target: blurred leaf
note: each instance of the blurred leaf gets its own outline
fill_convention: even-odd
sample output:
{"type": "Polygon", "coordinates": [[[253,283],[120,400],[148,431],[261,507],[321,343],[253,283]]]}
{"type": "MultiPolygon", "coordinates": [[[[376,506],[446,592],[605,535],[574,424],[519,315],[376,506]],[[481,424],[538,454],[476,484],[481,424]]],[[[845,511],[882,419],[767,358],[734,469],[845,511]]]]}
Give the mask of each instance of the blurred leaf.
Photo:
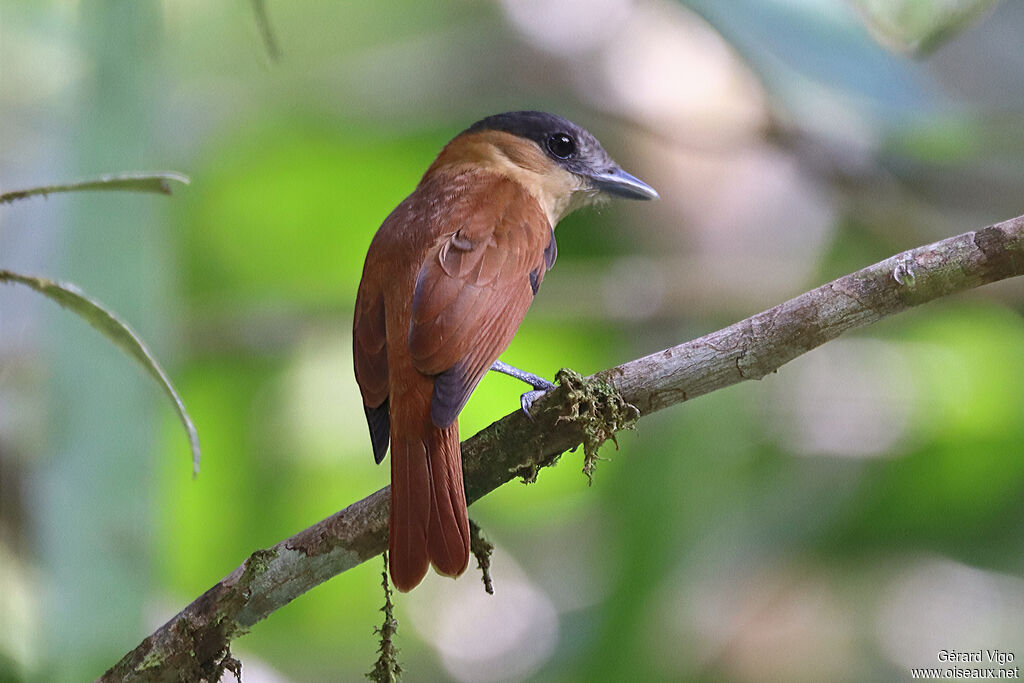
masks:
{"type": "Polygon", "coordinates": [[[12,202],[16,200],[39,195],[45,196],[54,193],[78,191],[94,191],[98,190],[148,192],[171,194],[171,180],[188,185],[190,180],[187,176],[175,172],[166,171],[153,173],[141,172],[130,172],[101,176],[95,179],[66,184],[36,187],[0,194],[0,204],[12,202]]]}
{"type": "Polygon", "coordinates": [[[835,548],[873,548],[894,542],[904,548],[908,542],[937,546],[949,552],[963,552],[968,546],[983,547],[1013,516],[1024,482],[1024,412],[1020,387],[1024,385],[1024,357],[1018,351],[1024,344],[1024,321],[1016,312],[977,301],[922,310],[899,327],[899,338],[906,343],[913,380],[905,389],[908,400],[913,400],[914,414],[903,457],[871,462],[862,484],[862,496],[851,512],[845,531],[830,535],[835,548]]]}
{"type": "Polygon", "coordinates": [[[930,121],[904,127],[890,135],[886,145],[894,152],[906,155],[914,159],[936,165],[960,163],[976,160],[990,152],[983,143],[990,134],[985,124],[967,118],[951,117],[936,117],[930,121]]]}
{"type": "Polygon", "coordinates": [[[162,387],[172,401],[189,438],[193,459],[193,472],[198,473],[200,458],[200,449],[197,432],[182,400],[164,371],[146,346],[130,327],[99,303],[86,295],[74,285],[20,274],[7,270],[0,269],[0,282],[13,282],[27,286],[44,295],[77,314],[129,355],[136,359],[162,387]]]}
{"type": "Polygon", "coordinates": [[[398,139],[352,127],[339,126],[334,130],[287,119],[273,126],[239,132],[223,141],[208,164],[197,172],[204,177],[199,188],[182,207],[191,212],[183,221],[188,239],[188,283],[191,293],[209,301],[212,295],[229,297],[228,305],[253,302],[263,306],[280,301],[320,305],[327,303],[351,305],[369,242],[384,218],[415,186],[445,140],[440,135],[422,135],[398,139]]]}
{"type": "Polygon", "coordinates": [[[1006,446],[997,453],[985,453],[958,461],[963,468],[979,468],[989,458],[1003,459],[1024,477],[1024,463],[1016,447],[1024,436],[1024,406],[1021,402],[1020,386],[1024,386],[1024,356],[1017,352],[1024,344],[1024,319],[1015,311],[976,303],[972,305],[946,307],[942,315],[924,317],[908,326],[904,338],[914,344],[911,359],[920,388],[915,428],[922,438],[953,444],[969,450],[976,447],[980,439],[992,434],[1006,440],[1006,446]]]}
{"type": "Polygon", "coordinates": [[[986,10],[995,4],[995,0],[855,0],[869,29],[879,42],[900,51],[916,55],[928,54],[964,30],[986,10]]]}
{"type": "Polygon", "coordinates": [[[889,116],[909,108],[919,111],[930,109],[935,100],[925,74],[913,63],[889,53],[868,36],[854,9],[844,2],[779,2],[772,0],[735,0],[731,2],[716,2],[712,0],[681,0],[714,27],[745,59],[789,109],[789,114],[795,116],[808,115],[813,117],[818,110],[807,98],[811,85],[863,98],[888,110],[889,116]]]}

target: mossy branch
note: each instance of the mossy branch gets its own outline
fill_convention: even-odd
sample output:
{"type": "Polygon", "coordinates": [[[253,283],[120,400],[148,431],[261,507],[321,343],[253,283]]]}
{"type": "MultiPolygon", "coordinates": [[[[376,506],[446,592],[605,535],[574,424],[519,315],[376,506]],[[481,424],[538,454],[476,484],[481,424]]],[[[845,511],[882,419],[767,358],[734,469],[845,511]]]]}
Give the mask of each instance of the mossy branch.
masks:
{"type": "MultiPolygon", "coordinates": [[[[538,468],[553,463],[561,453],[588,441],[591,448],[639,415],[646,414],[746,380],[760,379],[796,357],[841,335],[925,302],[1024,273],[1024,216],[908,251],[841,278],[721,330],[599,373],[585,381],[568,381],[535,403],[533,420],[517,410],[462,443],[467,500],[471,503],[517,476],[534,477],[538,468]],[[564,419],[574,413],[587,419],[564,419]]],[[[381,554],[387,546],[388,488],[382,489],[267,550],[257,553],[150,636],[104,675],[104,681],[137,680],[157,681],[216,680],[230,641],[282,606],[327,579],[381,554]]]]}

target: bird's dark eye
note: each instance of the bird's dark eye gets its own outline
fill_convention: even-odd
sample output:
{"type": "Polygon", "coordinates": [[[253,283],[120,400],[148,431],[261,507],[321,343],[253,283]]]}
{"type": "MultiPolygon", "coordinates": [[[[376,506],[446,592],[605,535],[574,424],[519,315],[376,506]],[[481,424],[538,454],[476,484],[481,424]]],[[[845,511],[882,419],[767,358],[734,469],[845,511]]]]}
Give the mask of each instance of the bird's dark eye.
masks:
{"type": "Polygon", "coordinates": [[[554,156],[560,159],[566,159],[573,155],[576,151],[576,144],[572,137],[563,133],[557,133],[552,135],[548,138],[546,143],[548,151],[554,156]]]}

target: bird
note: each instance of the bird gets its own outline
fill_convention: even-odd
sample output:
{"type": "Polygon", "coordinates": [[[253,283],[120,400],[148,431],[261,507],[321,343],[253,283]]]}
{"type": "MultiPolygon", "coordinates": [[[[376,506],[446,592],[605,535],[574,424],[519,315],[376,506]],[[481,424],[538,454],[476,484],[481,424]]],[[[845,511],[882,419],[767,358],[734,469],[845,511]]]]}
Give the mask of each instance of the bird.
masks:
{"type": "Polygon", "coordinates": [[[497,360],[510,343],[558,252],[553,230],[561,218],[576,209],[613,196],[637,200],[658,199],[658,192],[617,165],[591,133],[561,116],[539,111],[516,111],[488,116],[473,124],[446,143],[415,188],[386,218],[370,242],[356,298],[353,325],[354,371],[363,402],[374,458],[379,465],[391,449],[391,477],[388,550],[391,580],[397,589],[407,593],[420,583],[432,565],[438,574],[455,578],[465,572],[471,550],[457,418],[478,383],[490,369],[517,377],[534,387],[520,399],[527,414],[534,399],[555,386],[551,382],[497,360]]]}

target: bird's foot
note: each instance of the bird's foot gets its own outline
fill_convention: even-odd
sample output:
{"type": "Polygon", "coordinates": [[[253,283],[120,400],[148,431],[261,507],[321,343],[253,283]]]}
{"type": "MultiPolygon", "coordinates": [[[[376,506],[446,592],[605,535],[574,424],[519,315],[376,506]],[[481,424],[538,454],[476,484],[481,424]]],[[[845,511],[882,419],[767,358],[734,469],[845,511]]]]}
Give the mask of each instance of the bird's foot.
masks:
{"type": "Polygon", "coordinates": [[[496,359],[489,370],[510,376],[530,385],[536,390],[542,390],[546,391],[556,388],[553,383],[537,375],[525,371],[496,359]]]}
{"type": "Polygon", "coordinates": [[[549,391],[556,389],[555,384],[537,375],[522,370],[496,359],[490,370],[511,376],[530,385],[534,390],[521,394],[521,406],[525,415],[532,418],[531,409],[534,402],[549,391]]]}
{"type": "MultiPolygon", "coordinates": [[[[536,400],[547,394],[550,389],[540,389],[526,392],[521,395],[521,407],[524,414],[531,419],[533,418],[531,411],[533,405],[536,400]]],[[[551,388],[555,388],[553,384],[551,388]]]]}

